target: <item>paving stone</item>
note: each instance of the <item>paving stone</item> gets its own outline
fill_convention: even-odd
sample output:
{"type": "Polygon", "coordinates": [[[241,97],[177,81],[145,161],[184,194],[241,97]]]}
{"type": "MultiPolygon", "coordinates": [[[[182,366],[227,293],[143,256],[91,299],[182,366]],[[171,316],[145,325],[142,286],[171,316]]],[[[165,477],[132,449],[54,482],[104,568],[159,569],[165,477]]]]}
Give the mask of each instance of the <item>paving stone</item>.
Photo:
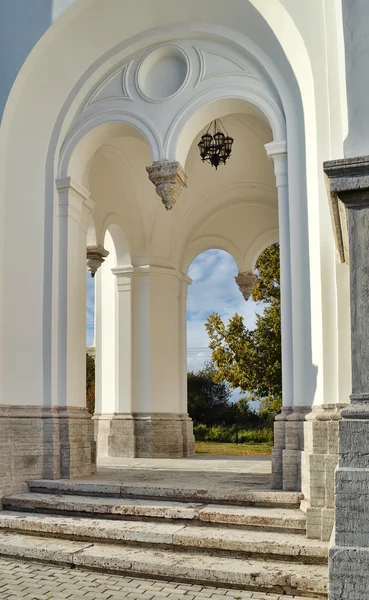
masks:
{"type": "Polygon", "coordinates": [[[127,598],[143,600],[162,600],[164,596],[156,588],[165,586],[173,592],[165,596],[171,598],[198,600],[210,597],[219,600],[227,600],[231,598],[262,600],[313,600],[312,598],[287,595],[265,594],[241,590],[210,587],[172,582],[163,582],[152,580],[136,579],[100,574],[79,570],[72,571],[67,567],[55,567],[43,564],[25,563],[1,558],[0,563],[0,596],[1,600],[61,600],[127,600],[127,598]],[[90,590],[92,580],[99,582],[94,592],[90,590]],[[174,590],[184,588],[185,594],[179,594],[174,590]],[[120,588],[112,591],[108,589],[112,584],[120,588]],[[26,593],[22,592],[24,585],[26,585],[26,593]],[[132,583],[136,586],[134,592],[132,587],[132,583]],[[81,590],[87,592],[82,595],[81,590]]]}

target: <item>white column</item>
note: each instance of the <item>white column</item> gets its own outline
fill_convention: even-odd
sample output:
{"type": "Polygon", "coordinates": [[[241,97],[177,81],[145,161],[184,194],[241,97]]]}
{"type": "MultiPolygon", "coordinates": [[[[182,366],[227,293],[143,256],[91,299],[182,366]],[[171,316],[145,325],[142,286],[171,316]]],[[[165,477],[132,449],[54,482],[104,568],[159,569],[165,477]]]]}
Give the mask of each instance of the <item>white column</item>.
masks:
{"type": "Polygon", "coordinates": [[[96,393],[95,414],[110,414],[115,413],[116,401],[116,314],[115,316],[117,298],[116,281],[112,273],[112,269],[115,265],[114,245],[109,245],[110,240],[107,237],[106,244],[110,253],[103,265],[97,272],[95,277],[96,281],[96,351],[95,365],[96,393]]]}
{"type": "Polygon", "coordinates": [[[55,182],[59,193],[59,285],[58,308],[59,317],[58,328],[58,406],[85,407],[86,385],[85,373],[86,367],[86,291],[85,284],[86,262],[86,240],[88,216],[93,208],[93,203],[89,197],[89,192],[82,186],[74,182],[69,177],[55,182]]]}
{"type": "Polygon", "coordinates": [[[292,312],[292,292],[291,269],[290,254],[291,250],[290,243],[290,225],[289,210],[288,177],[287,148],[286,141],[268,143],[265,147],[268,155],[273,161],[278,193],[279,230],[280,252],[280,273],[281,295],[281,321],[282,343],[282,383],[283,407],[294,406],[293,358],[292,312]]]}
{"type": "Polygon", "coordinates": [[[182,274],[182,278],[180,282],[179,297],[179,352],[180,350],[179,359],[179,405],[182,413],[188,413],[187,385],[187,304],[188,288],[191,283],[192,285],[192,279],[186,275],[182,274]]]}
{"type": "Polygon", "coordinates": [[[133,313],[132,308],[133,286],[134,269],[131,265],[126,267],[121,267],[113,268],[112,272],[116,277],[117,290],[116,297],[115,317],[116,327],[116,353],[115,358],[116,386],[115,413],[129,413],[133,412],[133,313]]]}
{"type": "Polygon", "coordinates": [[[181,408],[179,398],[179,289],[181,277],[175,269],[149,266],[135,268],[134,300],[135,350],[134,373],[134,412],[179,413],[181,408]]]}

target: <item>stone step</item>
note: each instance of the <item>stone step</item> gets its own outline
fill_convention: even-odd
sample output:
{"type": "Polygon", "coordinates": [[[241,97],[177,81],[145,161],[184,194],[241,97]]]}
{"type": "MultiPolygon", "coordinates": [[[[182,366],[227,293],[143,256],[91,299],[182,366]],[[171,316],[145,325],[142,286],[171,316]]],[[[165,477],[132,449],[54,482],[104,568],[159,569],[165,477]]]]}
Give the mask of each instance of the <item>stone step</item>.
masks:
{"type": "Polygon", "coordinates": [[[43,511],[68,514],[75,513],[84,515],[92,514],[102,516],[106,515],[117,518],[148,518],[193,521],[197,520],[206,523],[212,523],[263,528],[299,532],[306,531],[306,516],[298,509],[290,509],[241,506],[207,505],[196,503],[182,503],[157,500],[127,499],[119,499],[112,497],[100,497],[27,493],[3,497],[3,505],[6,510],[37,511],[43,511]]]}
{"type": "Polygon", "coordinates": [[[130,521],[121,521],[106,519],[68,517],[57,515],[30,514],[10,511],[0,511],[0,530],[5,530],[42,535],[53,535],[72,539],[97,542],[133,543],[160,546],[168,546],[178,550],[189,549],[205,552],[216,551],[234,555],[262,556],[309,563],[327,563],[328,553],[328,543],[307,539],[301,535],[262,531],[209,526],[204,528],[201,525],[130,521]]]}
{"type": "Polygon", "coordinates": [[[145,485],[128,485],[119,482],[93,481],[84,481],[78,480],[32,480],[28,482],[30,491],[40,493],[54,493],[117,497],[134,498],[172,500],[190,502],[206,502],[227,503],[244,505],[269,506],[292,508],[298,508],[303,497],[300,492],[286,492],[275,490],[263,490],[232,488],[222,489],[215,486],[208,488],[199,489],[195,487],[184,486],[180,487],[156,485],[152,483],[145,483],[145,485]]]}
{"type": "Polygon", "coordinates": [[[98,569],[115,573],[137,576],[147,576],[163,579],[233,587],[291,595],[325,597],[327,593],[327,567],[322,565],[308,565],[278,561],[270,561],[219,556],[186,552],[179,553],[168,549],[155,549],[71,541],[51,538],[24,535],[16,533],[0,532],[0,555],[24,559],[30,559],[72,565],[76,568],[98,569]]]}

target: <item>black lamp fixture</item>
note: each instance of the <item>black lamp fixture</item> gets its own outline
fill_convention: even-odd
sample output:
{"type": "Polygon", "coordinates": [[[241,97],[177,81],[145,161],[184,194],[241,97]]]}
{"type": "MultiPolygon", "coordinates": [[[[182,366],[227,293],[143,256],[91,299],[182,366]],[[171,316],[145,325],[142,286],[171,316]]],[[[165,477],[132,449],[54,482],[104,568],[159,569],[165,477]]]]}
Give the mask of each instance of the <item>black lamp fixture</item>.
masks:
{"type": "Polygon", "coordinates": [[[207,162],[217,169],[219,165],[226,163],[231,154],[234,139],[230,137],[218,118],[211,122],[205,134],[201,136],[201,139],[198,145],[201,157],[203,162],[207,162]]]}

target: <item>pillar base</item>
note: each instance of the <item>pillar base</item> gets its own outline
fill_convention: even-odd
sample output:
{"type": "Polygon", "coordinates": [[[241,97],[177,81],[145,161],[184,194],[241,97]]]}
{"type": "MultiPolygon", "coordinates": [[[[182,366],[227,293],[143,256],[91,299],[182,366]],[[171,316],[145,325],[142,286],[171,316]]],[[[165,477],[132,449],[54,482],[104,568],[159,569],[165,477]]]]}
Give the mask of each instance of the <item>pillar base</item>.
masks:
{"type": "Polygon", "coordinates": [[[336,522],[329,557],[329,600],[335,600],[346,598],[362,600],[368,598],[369,580],[369,522],[368,518],[369,510],[369,409],[364,406],[357,411],[355,405],[350,405],[342,411],[342,419],[339,424],[340,458],[339,465],[335,477],[335,494],[336,522]]]}
{"type": "Polygon", "coordinates": [[[304,431],[304,449],[302,453],[301,462],[302,483],[301,490],[304,495],[304,500],[301,508],[306,512],[307,520],[307,538],[329,541],[334,523],[335,514],[334,507],[334,475],[338,462],[338,433],[341,416],[340,411],[347,405],[339,404],[325,404],[320,406],[314,406],[309,414],[305,416],[304,431]]]}
{"type": "Polygon", "coordinates": [[[272,459],[273,487],[276,489],[282,489],[286,491],[301,491],[301,453],[304,448],[304,424],[305,416],[311,409],[311,407],[301,406],[283,407],[281,413],[276,418],[274,426],[275,446],[272,453],[272,459]]]}
{"type": "Polygon", "coordinates": [[[288,406],[283,406],[280,413],[275,417],[274,428],[274,444],[272,452],[272,485],[273,489],[283,489],[283,451],[285,448],[285,439],[286,435],[285,428],[288,415],[292,412],[293,408],[288,406]]]}
{"type": "Polygon", "coordinates": [[[0,496],[25,489],[27,480],[32,479],[51,479],[68,478],[92,475],[96,470],[96,455],[91,416],[85,408],[63,407],[18,406],[2,405],[0,409],[0,496]]]}
{"type": "Polygon", "coordinates": [[[187,414],[165,413],[135,413],[131,414],[123,413],[96,415],[93,418],[95,422],[95,437],[97,445],[98,457],[147,458],[180,458],[194,455],[194,446],[193,423],[187,414]]]}

